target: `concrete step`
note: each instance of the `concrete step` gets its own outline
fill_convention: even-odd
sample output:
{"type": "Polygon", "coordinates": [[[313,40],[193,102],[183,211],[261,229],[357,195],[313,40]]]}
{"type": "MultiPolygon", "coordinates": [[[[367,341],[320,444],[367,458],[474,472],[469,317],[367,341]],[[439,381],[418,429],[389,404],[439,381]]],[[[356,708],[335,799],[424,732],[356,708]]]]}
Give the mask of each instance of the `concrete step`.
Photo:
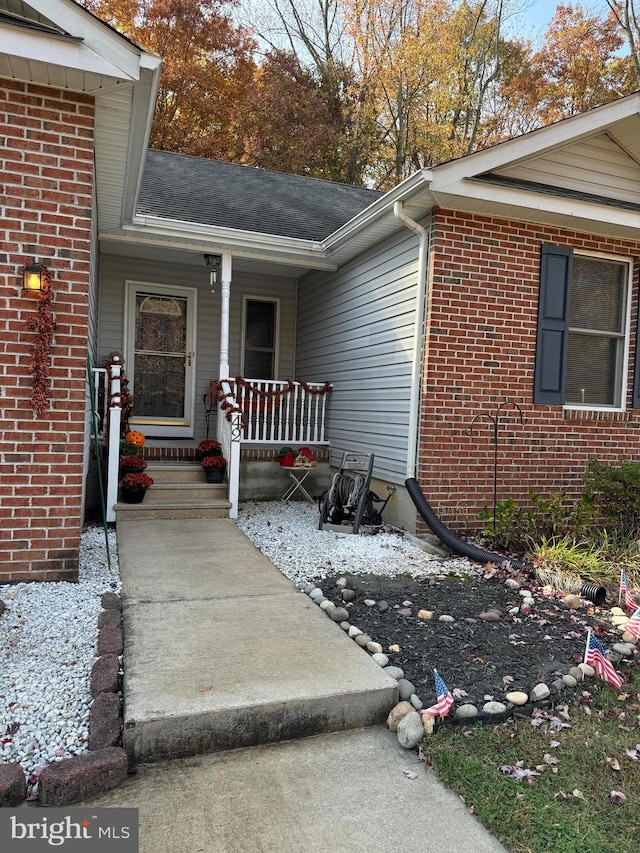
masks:
{"type": "Polygon", "coordinates": [[[228,518],[210,522],[184,521],[145,524],[119,519],[118,534],[123,593],[125,638],[124,674],[124,745],[133,762],[156,761],[381,724],[397,700],[397,684],[331,620],[294,587],[228,518]]]}
{"type": "Polygon", "coordinates": [[[149,490],[142,504],[131,504],[119,502],[115,505],[118,522],[131,519],[143,520],[162,519],[217,519],[228,518],[231,504],[228,500],[220,498],[213,498],[209,500],[183,501],[176,502],[168,501],[147,502],[152,490],[149,490]]]}
{"type": "Polygon", "coordinates": [[[154,476],[154,485],[145,494],[144,504],[151,505],[171,503],[176,504],[186,503],[209,502],[215,499],[226,499],[227,493],[227,484],[209,484],[205,482],[191,483],[169,483],[159,482],[154,476]]]}
{"type": "Polygon", "coordinates": [[[199,463],[191,462],[148,462],[146,472],[150,476],[154,479],[155,483],[201,483],[206,482],[203,468],[199,463]]]}

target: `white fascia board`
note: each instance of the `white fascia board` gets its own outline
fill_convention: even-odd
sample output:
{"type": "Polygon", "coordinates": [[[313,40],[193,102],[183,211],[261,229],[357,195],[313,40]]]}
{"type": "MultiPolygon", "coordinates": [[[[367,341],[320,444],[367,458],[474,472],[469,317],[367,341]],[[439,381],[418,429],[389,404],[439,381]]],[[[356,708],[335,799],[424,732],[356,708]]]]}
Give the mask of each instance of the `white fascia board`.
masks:
{"type": "Polygon", "coordinates": [[[114,29],[71,0],[28,0],[29,6],[70,35],[82,39],[86,45],[110,62],[130,79],[138,79],[141,55],[144,51],[114,29]]]}
{"type": "Polygon", "coordinates": [[[142,181],[160,76],[161,63],[159,58],[147,55],[147,59],[156,60],[152,63],[145,62],[140,74],[140,80],[134,91],[125,179],[125,185],[122,203],[122,223],[130,221],[134,213],[142,181]]]}
{"type": "Polygon", "coordinates": [[[640,216],[639,212],[572,198],[561,197],[510,187],[499,186],[479,181],[460,181],[450,185],[431,189],[440,208],[465,211],[474,210],[473,201],[492,205],[492,212],[483,214],[514,219],[514,207],[521,212],[523,221],[544,222],[545,215],[561,216],[567,218],[567,227],[571,227],[571,221],[577,219],[594,222],[594,233],[598,233],[599,223],[631,231],[635,230],[640,238],[640,216]],[[506,214],[500,207],[510,208],[506,214]]]}
{"type": "Polygon", "coordinates": [[[248,257],[278,258],[285,262],[298,264],[302,263],[314,268],[335,270],[337,265],[328,259],[320,243],[314,241],[202,224],[151,216],[135,215],[132,225],[125,225],[118,237],[123,238],[131,238],[145,243],[154,238],[161,242],[174,240],[183,241],[201,241],[198,245],[206,247],[206,251],[212,251],[214,246],[219,247],[220,251],[228,251],[234,255],[248,257]]]}
{"type": "Polygon", "coordinates": [[[128,74],[101,55],[97,53],[80,40],[43,33],[31,30],[22,30],[14,26],[0,24],[0,53],[21,58],[36,63],[42,63],[87,72],[122,81],[131,81],[138,78],[128,74]]]}
{"type": "Polygon", "coordinates": [[[393,209],[396,201],[408,203],[420,195],[424,194],[424,216],[428,213],[432,205],[428,192],[432,175],[430,170],[420,170],[404,180],[354,217],[322,241],[322,248],[329,253],[335,252],[353,239],[357,237],[375,221],[387,215],[393,215],[393,209]]]}
{"type": "Polygon", "coordinates": [[[434,168],[432,188],[436,192],[442,184],[449,184],[467,177],[474,177],[496,169],[514,165],[533,156],[539,156],[548,150],[574,142],[601,132],[617,122],[640,112],[640,93],[634,94],[579,115],[566,119],[516,138],[441,165],[434,168]]]}

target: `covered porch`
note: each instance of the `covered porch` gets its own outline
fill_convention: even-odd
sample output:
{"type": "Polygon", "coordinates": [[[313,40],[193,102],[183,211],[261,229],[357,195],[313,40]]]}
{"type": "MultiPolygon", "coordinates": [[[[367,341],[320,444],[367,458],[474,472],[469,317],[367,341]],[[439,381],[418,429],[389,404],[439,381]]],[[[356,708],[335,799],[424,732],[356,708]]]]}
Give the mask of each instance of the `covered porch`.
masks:
{"type": "Polygon", "coordinates": [[[194,461],[196,445],[205,437],[220,440],[227,463],[229,515],[236,518],[239,499],[281,497],[289,483],[286,471],[281,471],[277,454],[282,447],[311,447],[318,460],[318,472],[325,490],[329,466],[327,419],[332,387],[323,375],[320,381],[290,380],[296,373],[297,296],[298,277],[308,267],[263,260],[259,275],[255,263],[223,253],[215,257],[183,248],[178,252],[156,245],[152,260],[148,247],[117,244],[122,254],[111,254],[112,242],[101,263],[97,365],[93,367],[93,395],[100,439],[107,436],[107,518],[114,522],[118,491],[118,443],[123,421],[146,436],[145,456],[154,463],[194,461]],[[128,393],[134,399],[130,413],[121,409],[128,393]],[[256,371],[243,376],[244,369],[256,371]]]}

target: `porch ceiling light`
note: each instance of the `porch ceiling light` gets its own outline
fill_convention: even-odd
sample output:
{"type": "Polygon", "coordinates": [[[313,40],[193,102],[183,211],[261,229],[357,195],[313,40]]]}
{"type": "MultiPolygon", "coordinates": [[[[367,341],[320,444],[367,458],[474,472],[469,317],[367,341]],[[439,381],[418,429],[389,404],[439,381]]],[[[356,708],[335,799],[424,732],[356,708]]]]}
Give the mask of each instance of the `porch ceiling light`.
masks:
{"type": "Polygon", "coordinates": [[[44,282],[44,268],[39,264],[33,262],[33,263],[25,265],[23,269],[23,291],[32,292],[39,292],[43,290],[44,282]]]}
{"type": "Polygon", "coordinates": [[[221,255],[209,254],[205,254],[204,256],[206,264],[210,269],[210,284],[212,291],[217,282],[218,277],[221,267],[222,259],[221,255]]]}

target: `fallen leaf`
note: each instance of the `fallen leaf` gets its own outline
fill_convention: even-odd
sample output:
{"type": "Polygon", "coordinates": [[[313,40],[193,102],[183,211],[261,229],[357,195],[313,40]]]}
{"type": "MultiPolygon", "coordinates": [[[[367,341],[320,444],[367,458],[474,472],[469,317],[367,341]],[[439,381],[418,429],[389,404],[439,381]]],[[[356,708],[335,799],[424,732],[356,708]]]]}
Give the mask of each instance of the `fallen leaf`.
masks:
{"type": "Polygon", "coordinates": [[[571,794],[577,799],[585,800],[583,793],[578,789],[574,789],[571,794]]]}
{"type": "Polygon", "coordinates": [[[514,682],[514,678],[509,675],[507,675],[502,678],[504,684],[510,684],[514,682]]]}
{"type": "Polygon", "coordinates": [[[610,793],[610,797],[611,801],[615,804],[622,804],[626,803],[627,799],[626,795],[620,791],[615,791],[613,789],[610,793]]]}
{"type": "Polygon", "coordinates": [[[416,779],[418,774],[415,771],[405,770],[404,773],[405,776],[410,779],[416,779]]]}
{"type": "Polygon", "coordinates": [[[524,800],[525,798],[525,794],[520,792],[517,792],[516,795],[516,799],[520,801],[524,800]]]}
{"type": "Polygon", "coordinates": [[[615,771],[620,771],[620,764],[617,758],[612,756],[608,756],[606,761],[610,768],[615,771]]]}
{"type": "Polygon", "coordinates": [[[638,761],[640,760],[640,744],[637,744],[634,750],[630,749],[627,749],[626,752],[627,755],[631,760],[638,761]]]}
{"type": "Polygon", "coordinates": [[[207,685],[200,688],[199,687],[199,692],[206,693],[204,692],[208,692],[212,690],[212,685],[207,685]]]}
{"type": "Polygon", "coordinates": [[[465,690],[464,690],[460,688],[455,688],[451,691],[454,698],[461,698],[469,695],[468,694],[465,690]]]}

